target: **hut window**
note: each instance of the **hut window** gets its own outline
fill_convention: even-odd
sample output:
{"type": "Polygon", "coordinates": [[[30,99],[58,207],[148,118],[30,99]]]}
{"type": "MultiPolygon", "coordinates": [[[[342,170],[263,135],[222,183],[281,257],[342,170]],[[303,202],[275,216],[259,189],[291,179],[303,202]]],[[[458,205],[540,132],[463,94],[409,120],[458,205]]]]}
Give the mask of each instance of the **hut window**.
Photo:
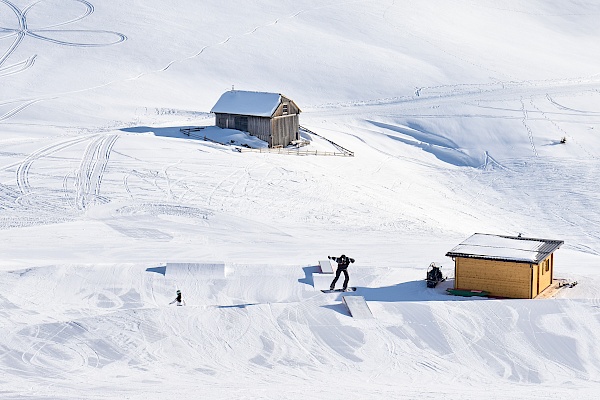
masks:
{"type": "Polygon", "coordinates": [[[287,115],[288,113],[288,104],[283,104],[283,110],[282,108],[283,115],[287,115]]]}

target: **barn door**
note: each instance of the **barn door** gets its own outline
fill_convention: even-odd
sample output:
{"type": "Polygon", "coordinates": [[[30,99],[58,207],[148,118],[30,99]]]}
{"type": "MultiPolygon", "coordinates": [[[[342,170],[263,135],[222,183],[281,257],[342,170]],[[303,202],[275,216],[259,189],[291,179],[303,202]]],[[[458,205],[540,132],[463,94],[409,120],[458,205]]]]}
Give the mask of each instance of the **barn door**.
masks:
{"type": "Polygon", "coordinates": [[[246,116],[235,116],[234,121],[236,131],[237,130],[248,132],[248,117],[246,116]]]}

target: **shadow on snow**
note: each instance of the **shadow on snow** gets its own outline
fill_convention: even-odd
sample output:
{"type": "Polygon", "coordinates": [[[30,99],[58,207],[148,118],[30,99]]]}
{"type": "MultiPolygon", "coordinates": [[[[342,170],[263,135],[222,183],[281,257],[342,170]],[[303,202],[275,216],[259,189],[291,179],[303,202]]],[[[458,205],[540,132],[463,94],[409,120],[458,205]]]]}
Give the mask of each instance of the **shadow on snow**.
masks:
{"type": "Polygon", "coordinates": [[[191,128],[187,126],[175,127],[159,127],[139,126],[137,127],[132,127],[119,129],[124,132],[141,134],[146,133],[150,133],[156,136],[175,138],[197,140],[203,140],[203,138],[185,135],[179,129],[191,128]]]}
{"type": "Polygon", "coordinates": [[[313,275],[314,273],[318,273],[322,272],[319,266],[306,266],[308,267],[303,267],[303,270],[305,274],[305,278],[298,279],[298,282],[304,284],[315,287],[314,286],[314,282],[313,275]]]}
{"type": "Polygon", "coordinates": [[[165,276],[166,272],[166,266],[161,266],[159,267],[154,267],[148,268],[147,267],[146,272],[151,272],[160,274],[164,276],[165,276]]]}

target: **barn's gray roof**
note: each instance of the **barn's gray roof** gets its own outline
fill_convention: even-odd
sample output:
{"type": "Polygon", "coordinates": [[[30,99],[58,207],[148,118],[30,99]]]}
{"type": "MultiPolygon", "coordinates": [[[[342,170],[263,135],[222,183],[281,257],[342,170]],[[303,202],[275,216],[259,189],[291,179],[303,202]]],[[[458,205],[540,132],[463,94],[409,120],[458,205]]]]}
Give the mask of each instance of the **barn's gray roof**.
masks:
{"type": "Polygon", "coordinates": [[[212,113],[218,113],[242,115],[265,117],[271,117],[275,112],[281,101],[281,94],[277,93],[259,92],[232,90],[223,94],[211,110],[212,113]]]}
{"type": "Polygon", "coordinates": [[[451,257],[460,257],[484,259],[538,264],[560,247],[564,242],[559,240],[555,240],[508,236],[495,235],[476,233],[454,248],[445,255],[451,257]]]}

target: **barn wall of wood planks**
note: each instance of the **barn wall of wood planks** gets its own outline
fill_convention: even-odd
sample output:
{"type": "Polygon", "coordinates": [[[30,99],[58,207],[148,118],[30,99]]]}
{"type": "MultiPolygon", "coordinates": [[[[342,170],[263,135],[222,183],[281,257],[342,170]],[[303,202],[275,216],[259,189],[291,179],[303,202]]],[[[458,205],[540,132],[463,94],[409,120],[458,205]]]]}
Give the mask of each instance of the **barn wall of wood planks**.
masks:
{"type": "Polygon", "coordinates": [[[553,273],[553,253],[539,264],[496,260],[491,260],[463,257],[455,257],[455,278],[454,289],[471,289],[487,291],[493,296],[513,298],[534,298],[552,283],[553,273]]]}

